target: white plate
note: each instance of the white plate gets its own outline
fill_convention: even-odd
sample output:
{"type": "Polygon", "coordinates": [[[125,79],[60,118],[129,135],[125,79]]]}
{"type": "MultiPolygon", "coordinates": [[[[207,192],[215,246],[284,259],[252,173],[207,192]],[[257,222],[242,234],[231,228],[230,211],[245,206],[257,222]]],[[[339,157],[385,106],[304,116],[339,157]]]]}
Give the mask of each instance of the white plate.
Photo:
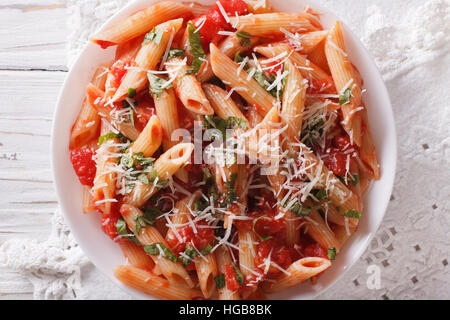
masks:
{"type": "MultiPolygon", "coordinates": [[[[114,56],[115,49],[102,50],[92,43],[88,43],[69,72],[60,94],[54,117],[52,137],[52,160],[54,179],[60,206],[66,221],[80,246],[92,262],[113,281],[135,298],[151,299],[151,297],[121,284],[113,275],[113,268],[126,262],[118,245],[103,233],[100,227],[100,216],[94,214],[82,215],[82,189],[71,165],[68,148],[70,131],[80,109],[85,93],[85,89],[97,67],[102,63],[110,61],[114,56]]],[[[314,287],[308,282],[269,297],[275,299],[311,299],[326,289],[354,264],[364,251],[381,223],[391,195],[395,173],[396,161],[396,136],[392,109],[386,88],[378,71],[367,51],[350,30],[351,26],[345,26],[345,39],[347,50],[352,61],[358,68],[365,82],[366,89],[365,100],[368,107],[369,119],[377,150],[377,155],[381,164],[382,179],[375,182],[364,200],[365,210],[358,229],[341,251],[330,269],[325,272],[314,287]]],[[[271,2],[278,11],[301,11],[305,4],[322,13],[321,22],[325,28],[330,28],[336,20],[335,16],[312,1],[296,0],[275,0],[271,2]]],[[[139,0],[131,3],[111,18],[103,27],[107,27],[154,2],[154,0],[139,0]]],[[[214,0],[196,1],[203,4],[213,4],[214,0]]]]}

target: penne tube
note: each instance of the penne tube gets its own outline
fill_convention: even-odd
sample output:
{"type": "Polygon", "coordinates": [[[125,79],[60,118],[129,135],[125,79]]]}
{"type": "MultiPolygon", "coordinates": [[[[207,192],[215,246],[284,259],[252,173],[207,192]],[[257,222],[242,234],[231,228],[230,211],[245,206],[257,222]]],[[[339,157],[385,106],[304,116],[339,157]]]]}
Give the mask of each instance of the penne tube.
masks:
{"type": "Polygon", "coordinates": [[[316,257],[308,257],[296,261],[289,266],[287,270],[286,270],[288,274],[283,273],[282,275],[275,279],[275,282],[266,282],[263,286],[264,291],[270,293],[278,292],[285,289],[292,287],[314,276],[315,276],[329,268],[331,266],[331,262],[327,259],[316,257]]]}
{"type": "Polygon", "coordinates": [[[248,79],[248,76],[246,72],[241,70],[238,64],[225,55],[213,44],[210,44],[211,63],[214,74],[231,87],[245,99],[248,103],[256,106],[259,113],[264,116],[274,106],[278,105],[278,100],[269,93],[253,78],[248,79]]]}
{"type": "Polygon", "coordinates": [[[362,119],[362,129],[363,131],[362,142],[360,150],[360,158],[368,168],[370,168],[371,177],[376,180],[379,180],[381,176],[380,167],[377,158],[376,154],[376,150],[372,136],[368,119],[366,107],[363,108],[365,109],[361,111],[362,119]]]}
{"type": "Polygon", "coordinates": [[[315,209],[309,214],[307,218],[304,219],[306,223],[301,225],[305,228],[305,232],[315,241],[321,245],[324,249],[335,248],[339,253],[340,245],[335,236],[333,232],[320,215],[315,209]]]}
{"type": "Polygon", "coordinates": [[[160,147],[162,139],[162,129],[160,121],[158,116],[152,116],[138,137],[134,142],[130,149],[131,154],[139,153],[142,152],[145,157],[151,157],[156,150],[160,147]]]}
{"type": "Polygon", "coordinates": [[[87,98],[91,106],[96,109],[98,114],[108,121],[114,129],[121,133],[128,138],[133,141],[137,139],[139,135],[139,131],[129,122],[120,121],[115,115],[112,109],[105,106],[105,101],[101,98],[104,96],[104,92],[99,89],[92,84],[89,84],[86,90],[87,98]]]}
{"type": "Polygon", "coordinates": [[[324,208],[326,220],[333,223],[337,225],[344,226],[348,223],[351,227],[354,227],[358,225],[358,219],[354,218],[348,218],[342,215],[336,207],[332,205],[326,204],[325,208],[324,208]]]}
{"type": "MultiPolygon", "coordinates": [[[[136,230],[136,219],[144,214],[139,209],[127,204],[123,204],[119,210],[128,226],[128,228],[134,232],[137,238],[142,245],[162,244],[167,248],[169,248],[168,244],[156,228],[149,225],[136,230]]],[[[159,268],[168,281],[173,284],[178,286],[182,286],[190,288],[194,287],[194,283],[186,271],[180,263],[174,262],[164,257],[165,253],[161,253],[158,255],[150,255],[154,262],[159,268]]]]}
{"type": "Polygon", "coordinates": [[[132,266],[119,266],[114,269],[114,274],[116,278],[126,285],[145,293],[161,299],[176,300],[189,300],[197,298],[202,298],[201,292],[197,290],[174,285],[165,279],[145,270],[132,266]]]}
{"type": "Polygon", "coordinates": [[[320,68],[329,75],[331,73],[330,70],[325,52],[325,41],[324,41],[320,43],[319,43],[312,51],[308,53],[307,59],[320,68]]]}
{"type": "Polygon", "coordinates": [[[135,243],[124,239],[122,239],[118,242],[127,260],[131,265],[144,270],[152,271],[155,265],[155,264],[151,257],[144,251],[143,247],[135,243]]]}
{"type": "Polygon", "coordinates": [[[148,32],[154,27],[166,21],[181,17],[190,16],[191,12],[190,8],[180,3],[171,1],[164,1],[139,11],[129,17],[110,27],[100,31],[90,38],[92,42],[97,44],[104,48],[115,45],[124,43],[148,32]]]}
{"type": "MultiPolygon", "coordinates": [[[[232,259],[230,254],[226,247],[222,246],[219,246],[215,252],[216,259],[218,267],[219,272],[224,275],[225,269],[225,265],[231,264],[233,260],[232,259]]],[[[229,290],[226,285],[222,288],[218,289],[218,292],[219,300],[239,300],[240,298],[239,294],[238,292],[229,290]]]]}
{"type": "Polygon", "coordinates": [[[254,48],[254,52],[255,51],[267,57],[272,58],[276,57],[285,53],[289,51],[289,57],[292,62],[299,70],[302,76],[310,82],[310,86],[319,86],[321,93],[334,93],[335,91],[333,78],[320,68],[312,63],[302,55],[296,52],[286,44],[281,44],[276,46],[259,46],[254,48]]]}
{"type": "Polygon", "coordinates": [[[156,113],[160,120],[163,132],[162,142],[164,151],[166,151],[178,143],[172,140],[172,134],[176,129],[180,128],[176,96],[174,90],[171,88],[165,90],[157,97],[153,96],[155,105],[156,113]]]}
{"type": "Polygon", "coordinates": [[[361,86],[357,83],[358,78],[354,73],[353,67],[345,49],[344,40],[341,24],[338,20],[330,32],[325,45],[325,52],[332,76],[337,90],[340,95],[343,95],[349,88],[351,92],[348,103],[344,103],[341,107],[343,120],[342,125],[350,137],[358,146],[361,146],[362,142],[361,113],[358,111],[361,106],[361,86]]]}
{"type": "Polygon", "coordinates": [[[256,14],[237,17],[230,17],[230,22],[239,32],[247,32],[254,36],[265,36],[282,35],[284,30],[294,32],[303,33],[318,30],[317,26],[314,26],[310,17],[305,13],[265,13],[261,14],[256,14]]]}
{"type": "Polygon", "coordinates": [[[303,112],[305,108],[306,90],[306,84],[300,72],[291,61],[286,61],[285,68],[289,71],[287,78],[283,94],[282,107],[280,116],[283,122],[287,124],[287,130],[286,132],[290,141],[300,141],[300,134],[302,126],[302,122],[303,112]]]}
{"type": "MultiPolygon", "coordinates": [[[[113,203],[116,202],[115,196],[117,173],[113,170],[119,158],[115,155],[117,151],[115,146],[118,142],[118,139],[109,139],[103,143],[101,147],[97,149],[96,156],[96,164],[97,168],[92,191],[92,200],[97,209],[99,209],[102,213],[107,215],[111,213],[113,203]]],[[[101,134],[103,135],[109,132],[109,128],[104,120],[102,121],[101,134]]]]}
{"type": "MultiPolygon", "coordinates": [[[[258,37],[250,36],[248,43],[240,39],[235,35],[231,35],[233,36],[229,36],[218,45],[218,48],[222,53],[231,58],[233,58],[237,52],[244,53],[250,49],[261,40],[258,37]]],[[[206,58],[206,62],[202,64],[202,65],[197,76],[198,80],[203,83],[211,79],[214,75],[211,64],[211,57],[209,53],[206,58]]]]}
{"type": "Polygon", "coordinates": [[[174,79],[173,82],[177,95],[183,104],[189,111],[202,115],[212,115],[214,112],[209,102],[204,93],[200,83],[193,74],[188,73],[189,69],[185,62],[179,58],[174,58],[165,63],[165,67],[168,72],[171,79],[174,79]]]}
{"type": "Polygon", "coordinates": [[[246,278],[252,275],[251,271],[255,269],[255,260],[258,241],[256,234],[252,231],[242,230],[238,230],[239,242],[239,261],[240,269],[243,274],[246,278]]]}
{"type": "MultiPolygon", "coordinates": [[[[313,51],[322,43],[324,43],[324,41],[328,34],[328,31],[324,30],[322,31],[316,31],[298,35],[298,36],[294,38],[294,39],[298,41],[300,45],[298,49],[298,52],[302,54],[309,54],[313,51]]],[[[292,41],[290,37],[288,39],[296,48],[296,41],[292,41]]]]}
{"type": "MultiPolygon", "coordinates": [[[[70,136],[69,148],[72,149],[78,148],[82,146],[87,144],[95,138],[98,133],[100,122],[100,117],[95,109],[91,105],[87,99],[84,99],[82,107],[72,128],[70,136]]],[[[101,90],[105,85],[107,74],[106,70],[108,70],[106,66],[102,66],[97,69],[92,79],[92,84],[101,90]]]]}
{"type": "Polygon", "coordinates": [[[216,259],[215,254],[211,253],[203,257],[198,257],[194,259],[197,274],[200,288],[205,298],[210,298],[216,290],[216,284],[214,279],[218,274],[216,259]]]}
{"type": "Polygon", "coordinates": [[[152,39],[144,40],[144,41],[134,61],[133,67],[129,68],[115,94],[109,102],[112,103],[120,100],[127,95],[130,89],[138,91],[142,90],[148,82],[147,71],[154,70],[166,50],[169,42],[181,27],[184,19],[178,19],[165,22],[155,27],[155,35],[152,39]]]}
{"type": "Polygon", "coordinates": [[[118,46],[116,50],[115,57],[116,60],[120,60],[125,61],[134,60],[137,54],[141,47],[142,43],[144,39],[144,35],[139,37],[135,38],[124,43],[119,45],[118,46]]]}
{"type": "Polygon", "coordinates": [[[268,0],[244,0],[245,3],[247,3],[249,12],[256,14],[273,12],[273,10],[268,0]]]}
{"type": "Polygon", "coordinates": [[[83,213],[88,213],[95,210],[95,207],[93,199],[91,192],[91,188],[87,186],[83,186],[83,192],[82,209],[83,213]]]}
{"type": "Polygon", "coordinates": [[[228,95],[228,93],[219,87],[211,84],[205,84],[202,86],[208,100],[209,100],[214,111],[219,117],[226,120],[230,117],[234,117],[240,119],[244,119],[247,121],[244,115],[236,105],[232,99],[228,95]]]}
{"type": "Polygon", "coordinates": [[[130,194],[124,198],[125,203],[138,207],[142,207],[152,195],[158,191],[157,181],[163,181],[170,178],[177,170],[189,160],[195,146],[191,143],[181,143],[176,145],[164,153],[155,161],[154,166],[158,179],[155,179],[153,185],[140,184],[136,184],[130,194]]]}
{"type": "Polygon", "coordinates": [[[354,233],[356,231],[356,227],[351,227],[347,228],[344,226],[335,226],[333,229],[336,239],[338,242],[341,249],[348,240],[354,233]]]}

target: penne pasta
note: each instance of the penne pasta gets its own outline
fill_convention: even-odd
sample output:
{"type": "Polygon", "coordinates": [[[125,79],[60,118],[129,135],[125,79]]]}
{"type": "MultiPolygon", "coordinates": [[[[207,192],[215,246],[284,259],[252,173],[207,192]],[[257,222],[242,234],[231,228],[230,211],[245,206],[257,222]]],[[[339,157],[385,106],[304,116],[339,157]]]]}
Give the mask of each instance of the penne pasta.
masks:
{"type": "Polygon", "coordinates": [[[117,46],[114,61],[98,68],[86,91],[85,98],[72,128],[69,143],[70,159],[83,189],[82,213],[101,215],[101,229],[121,247],[126,263],[114,269],[115,277],[125,285],[160,299],[208,299],[235,300],[265,299],[267,294],[287,289],[309,279],[312,286],[316,285],[318,277],[330,266],[365,217],[363,200],[373,180],[381,177],[366,107],[361,97],[364,80],[346,52],[341,23],[337,22],[331,30],[324,30],[320,23],[320,14],[307,7],[300,13],[275,12],[267,0],[218,0],[211,6],[169,0],[150,5],[95,34],[90,40],[103,47],[117,46]]]}
{"type": "Polygon", "coordinates": [[[310,17],[304,13],[263,13],[237,17],[230,17],[230,23],[239,31],[247,32],[254,36],[270,36],[278,34],[283,34],[283,30],[287,30],[292,32],[308,32],[317,30],[317,26],[313,24],[310,17]]]}
{"type": "Polygon", "coordinates": [[[155,264],[150,256],[144,251],[143,247],[133,242],[126,240],[120,240],[119,244],[128,262],[133,266],[142,269],[147,270],[151,272],[154,268],[155,264]]]}
{"type": "Polygon", "coordinates": [[[276,279],[275,278],[275,282],[266,282],[264,286],[264,291],[270,293],[278,292],[285,289],[292,287],[314,276],[315,276],[329,268],[331,266],[331,262],[327,259],[315,257],[309,257],[298,260],[291,265],[287,270],[287,274],[283,274],[276,279]]]}
{"type": "Polygon", "coordinates": [[[362,140],[361,115],[358,109],[361,105],[361,88],[357,82],[357,78],[345,49],[341,23],[338,21],[330,32],[325,45],[325,52],[332,76],[337,90],[340,95],[344,95],[346,90],[350,90],[350,94],[348,102],[343,103],[341,107],[343,120],[342,124],[352,140],[359,146],[361,146],[362,140]]]}
{"type": "Polygon", "coordinates": [[[233,61],[221,52],[219,50],[215,45],[211,44],[210,47],[211,59],[211,63],[214,74],[231,87],[249,103],[257,106],[258,112],[264,116],[272,107],[277,105],[278,101],[271,95],[252,78],[248,79],[246,71],[240,71],[239,65],[233,61]]]}
{"type": "Polygon", "coordinates": [[[154,27],[169,20],[190,15],[192,11],[186,6],[178,2],[164,1],[163,2],[155,4],[134,14],[109,28],[100,31],[90,38],[92,42],[97,44],[104,48],[115,45],[124,43],[148,32],[154,27]]]}
{"type": "Polygon", "coordinates": [[[162,299],[175,300],[189,300],[203,297],[200,291],[184,287],[174,285],[165,279],[145,270],[131,266],[119,266],[114,269],[114,274],[116,278],[126,285],[151,295],[162,299]]]}
{"type": "Polygon", "coordinates": [[[188,161],[194,148],[193,144],[185,143],[181,143],[174,146],[159,157],[154,164],[154,170],[158,179],[154,179],[153,185],[137,184],[129,195],[124,199],[126,203],[133,205],[137,207],[142,207],[145,203],[158,189],[158,181],[163,181],[170,178],[180,167],[188,161]]]}
{"type": "MultiPolygon", "coordinates": [[[[218,49],[224,54],[230,58],[233,58],[237,52],[242,54],[246,52],[257,43],[261,40],[258,37],[250,36],[248,42],[239,38],[235,35],[233,35],[228,37],[218,45],[218,49]]],[[[197,76],[198,80],[203,83],[211,79],[214,75],[211,64],[211,57],[209,53],[206,58],[206,62],[202,64],[202,65],[197,76]]]]}
{"type": "Polygon", "coordinates": [[[185,62],[179,58],[175,58],[165,63],[165,67],[169,74],[178,96],[184,105],[189,111],[202,115],[209,115],[213,114],[213,110],[210,105],[203,91],[200,83],[194,75],[188,73],[189,69],[185,62]]]}
{"type": "Polygon", "coordinates": [[[278,45],[276,46],[267,46],[263,47],[261,46],[255,47],[255,51],[267,57],[273,58],[279,56],[284,53],[289,52],[289,57],[292,62],[302,75],[302,76],[310,82],[310,86],[316,87],[322,93],[334,93],[335,91],[333,78],[328,75],[327,73],[300,54],[294,51],[287,45],[278,45]]]}
{"type": "MultiPolygon", "coordinates": [[[[139,229],[136,228],[136,222],[137,218],[143,216],[143,214],[138,208],[125,204],[121,206],[120,211],[129,228],[133,231],[141,244],[145,246],[154,245],[162,245],[166,248],[169,248],[168,244],[158,231],[153,227],[148,225],[139,229]]],[[[171,283],[178,286],[183,286],[191,288],[195,285],[184,268],[180,264],[168,259],[166,252],[161,252],[161,248],[159,254],[150,256],[166,278],[171,283]]]]}
{"type": "Polygon", "coordinates": [[[137,91],[142,90],[148,82],[147,73],[148,70],[153,70],[160,61],[170,40],[178,31],[181,27],[183,20],[181,19],[176,19],[161,24],[157,26],[143,43],[134,61],[133,67],[128,69],[128,70],[121,82],[119,87],[109,102],[112,103],[121,100],[126,95],[127,95],[130,89],[137,91]]]}

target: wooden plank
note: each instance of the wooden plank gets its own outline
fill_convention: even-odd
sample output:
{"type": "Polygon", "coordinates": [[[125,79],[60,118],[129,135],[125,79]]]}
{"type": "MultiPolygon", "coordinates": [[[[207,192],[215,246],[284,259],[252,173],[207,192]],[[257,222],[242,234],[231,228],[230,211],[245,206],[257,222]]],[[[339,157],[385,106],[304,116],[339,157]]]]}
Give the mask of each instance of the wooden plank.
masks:
{"type": "Polygon", "coordinates": [[[66,70],[66,57],[65,46],[67,34],[65,8],[61,1],[55,0],[41,0],[37,1],[33,0],[1,0],[0,5],[0,46],[0,70],[66,70]]]}
{"type": "Polygon", "coordinates": [[[61,72],[0,71],[0,126],[0,195],[0,244],[11,237],[46,239],[50,230],[50,223],[51,215],[57,207],[57,201],[54,189],[50,164],[50,141],[52,118],[57,96],[66,74],[61,72]]]}

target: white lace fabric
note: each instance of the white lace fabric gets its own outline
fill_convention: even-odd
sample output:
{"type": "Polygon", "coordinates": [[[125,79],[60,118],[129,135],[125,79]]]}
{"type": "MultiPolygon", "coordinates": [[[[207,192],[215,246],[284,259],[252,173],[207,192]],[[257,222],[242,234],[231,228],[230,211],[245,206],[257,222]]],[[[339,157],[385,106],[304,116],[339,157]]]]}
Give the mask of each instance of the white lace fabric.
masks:
{"type": "MultiPolygon", "coordinates": [[[[450,299],[450,293],[450,231],[450,105],[450,73],[450,0],[400,0],[396,1],[320,0],[319,2],[341,17],[362,40],[377,64],[384,78],[390,94],[395,115],[398,138],[398,161],[397,174],[392,198],[383,223],[369,247],[356,264],[337,282],[317,298],[322,299],[450,299]],[[376,266],[380,271],[380,286],[370,286],[370,266],[376,266]]],[[[130,297],[117,288],[90,263],[74,240],[60,215],[56,213],[52,222],[53,226],[50,238],[44,242],[33,240],[10,240],[0,246],[0,264],[18,271],[27,277],[33,285],[35,299],[105,299],[110,298],[129,299],[130,297]]],[[[75,57],[93,31],[128,1],[124,0],[67,0],[69,36],[67,45],[69,62],[75,57]]]]}

